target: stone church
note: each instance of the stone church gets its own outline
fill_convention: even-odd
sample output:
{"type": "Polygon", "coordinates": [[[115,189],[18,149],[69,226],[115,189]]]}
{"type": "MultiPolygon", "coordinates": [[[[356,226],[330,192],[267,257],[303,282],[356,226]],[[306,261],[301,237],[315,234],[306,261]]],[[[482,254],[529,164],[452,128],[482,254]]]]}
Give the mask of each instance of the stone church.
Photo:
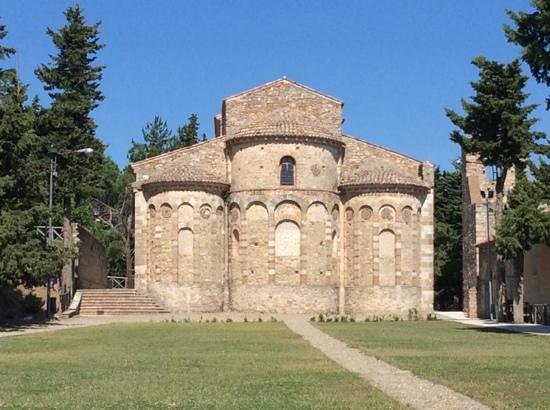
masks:
{"type": "Polygon", "coordinates": [[[172,311],[189,312],[227,311],[338,313],[365,315],[405,315],[413,307],[423,314],[433,310],[433,166],[341,132],[343,101],[287,79],[283,78],[228,97],[222,102],[221,113],[214,118],[216,138],[131,164],[137,179],[133,186],[135,202],[135,288],[150,294],[172,311]]]}

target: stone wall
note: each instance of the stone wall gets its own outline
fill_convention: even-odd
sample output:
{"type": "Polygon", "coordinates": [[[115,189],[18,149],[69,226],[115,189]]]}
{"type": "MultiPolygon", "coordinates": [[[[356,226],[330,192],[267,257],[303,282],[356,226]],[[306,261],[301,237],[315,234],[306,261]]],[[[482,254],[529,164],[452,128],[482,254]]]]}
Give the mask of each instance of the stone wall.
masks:
{"type": "Polygon", "coordinates": [[[256,190],[260,188],[266,190],[274,190],[281,189],[280,178],[280,162],[283,157],[290,156],[295,160],[294,179],[293,189],[321,190],[335,192],[338,186],[338,162],[342,153],[339,147],[321,143],[309,142],[297,138],[292,141],[278,141],[274,139],[250,142],[241,142],[232,146],[230,154],[230,170],[231,192],[246,190],[256,190]]]}
{"type": "Polygon", "coordinates": [[[76,228],[78,233],[78,246],[79,250],[78,257],[78,273],[76,287],[80,289],[91,289],[95,288],[104,289],[109,287],[107,276],[107,260],[105,248],[89,231],[79,224],[76,228]]]}
{"type": "Polygon", "coordinates": [[[328,192],[302,191],[290,189],[255,192],[239,192],[230,194],[229,222],[231,258],[230,263],[230,305],[232,309],[250,311],[297,311],[302,312],[325,311],[335,312],[337,308],[338,275],[334,270],[333,250],[338,246],[333,243],[333,222],[327,211],[338,204],[338,195],[328,192]]]}
{"type": "Polygon", "coordinates": [[[422,208],[429,200],[429,195],[420,193],[397,193],[368,192],[353,197],[345,203],[345,223],[344,227],[345,245],[345,284],[346,290],[345,301],[346,311],[355,313],[378,314],[382,312],[400,314],[413,307],[421,311],[431,312],[430,300],[422,301],[422,290],[431,291],[431,284],[423,278],[422,267],[422,234],[427,231],[422,225],[422,208]]]}
{"type": "Polygon", "coordinates": [[[341,134],[340,125],[342,121],[341,102],[299,84],[283,79],[225,99],[222,108],[222,129],[223,135],[233,135],[246,127],[263,123],[271,123],[281,121],[288,121],[315,125],[335,134],[341,134]]]}
{"type": "Polygon", "coordinates": [[[171,309],[215,311],[222,309],[224,298],[225,243],[224,239],[225,223],[224,203],[221,197],[215,194],[201,191],[163,191],[146,196],[147,212],[144,231],[147,253],[144,276],[139,282],[143,288],[158,296],[171,309]]]}
{"type": "Polygon", "coordinates": [[[525,254],[524,263],[524,301],[530,304],[550,304],[550,247],[543,245],[536,245],[525,254]]]}

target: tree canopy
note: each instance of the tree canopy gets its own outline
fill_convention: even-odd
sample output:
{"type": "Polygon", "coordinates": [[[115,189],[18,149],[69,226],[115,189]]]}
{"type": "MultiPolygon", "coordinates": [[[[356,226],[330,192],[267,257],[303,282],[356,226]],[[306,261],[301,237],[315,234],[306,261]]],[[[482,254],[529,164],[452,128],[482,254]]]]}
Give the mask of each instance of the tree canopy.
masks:
{"type": "Polygon", "coordinates": [[[460,170],[456,169],[452,171],[441,171],[436,167],[435,178],[435,201],[434,212],[435,226],[434,239],[435,259],[434,263],[435,291],[435,301],[438,309],[460,309],[462,297],[462,198],[461,175],[460,170]]]}
{"type": "Polygon", "coordinates": [[[530,128],[537,122],[537,118],[531,118],[530,115],[537,105],[526,105],[527,94],[523,91],[528,78],[522,74],[519,60],[515,60],[508,64],[491,61],[482,56],[475,58],[472,62],[479,70],[479,80],[471,83],[475,93],[471,98],[471,103],[462,99],[461,104],[466,115],[462,116],[447,108],[445,113],[455,126],[459,128],[451,133],[451,140],[459,144],[466,152],[478,154],[484,165],[496,167],[498,177],[497,182],[497,194],[502,193],[503,185],[508,170],[514,166],[519,172],[524,170],[531,155],[539,149],[538,140],[544,138],[544,133],[535,131],[530,128]]]}
{"type": "MultiPolygon", "coordinates": [[[[496,230],[496,244],[498,253],[507,259],[513,258],[537,244],[545,244],[550,245],[550,210],[546,208],[543,196],[547,195],[548,186],[540,185],[529,180],[526,175],[522,175],[508,195],[508,202],[503,217],[496,230]]],[[[543,175],[548,176],[548,165],[543,175]]]]}
{"type": "MultiPolygon", "coordinates": [[[[508,14],[515,24],[515,28],[505,25],[505,32],[509,42],[513,42],[522,48],[522,60],[528,64],[532,74],[537,82],[550,86],[550,2],[547,0],[533,0],[532,5],[535,9],[532,13],[507,11],[508,14]]],[[[550,97],[547,97],[547,110],[550,110],[550,97]]]]}
{"type": "Polygon", "coordinates": [[[182,147],[186,147],[194,144],[198,142],[198,134],[199,126],[198,117],[196,114],[192,114],[189,118],[187,123],[179,127],[177,131],[177,135],[173,138],[172,149],[176,149],[182,147]]]}
{"type": "MultiPolygon", "coordinates": [[[[46,206],[47,190],[47,145],[45,140],[37,135],[35,131],[36,122],[39,114],[36,104],[27,105],[26,87],[19,81],[16,70],[0,68],[0,287],[12,287],[20,284],[33,285],[41,283],[46,277],[59,271],[68,253],[62,249],[62,244],[54,243],[52,247],[48,246],[45,239],[37,230],[37,226],[46,224],[49,212],[46,206]]],[[[14,53],[14,50],[0,44],[0,61],[14,53]]],[[[0,26],[0,41],[6,36],[5,26],[0,26]]]]}
{"type": "Polygon", "coordinates": [[[52,101],[51,106],[46,112],[39,131],[60,154],[62,158],[61,166],[63,171],[58,174],[58,194],[63,200],[68,209],[85,205],[90,198],[98,195],[101,184],[105,145],[95,136],[96,124],[90,114],[104,98],[99,88],[104,66],[94,64],[97,53],[105,46],[99,42],[99,23],[87,25],[82,10],[78,5],[65,10],[66,25],[58,30],[48,29],[47,34],[52,40],[57,49],[57,54],[50,56],[51,63],[39,65],[35,73],[42,82],[52,101]],[[70,154],[81,148],[93,148],[93,153],[89,156],[70,154]]]}

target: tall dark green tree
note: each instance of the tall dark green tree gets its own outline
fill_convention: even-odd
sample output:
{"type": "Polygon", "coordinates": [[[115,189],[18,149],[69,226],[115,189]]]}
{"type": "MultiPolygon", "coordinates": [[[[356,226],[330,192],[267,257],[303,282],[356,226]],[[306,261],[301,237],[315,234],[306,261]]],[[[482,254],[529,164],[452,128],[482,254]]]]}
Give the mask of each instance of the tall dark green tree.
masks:
{"type": "Polygon", "coordinates": [[[497,182],[496,186],[497,196],[501,196],[503,191],[503,185],[510,167],[514,167],[521,173],[525,168],[530,155],[539,148],[538,141],[544,138],[544,133],[535,131],[531,129],[538,120],[529,116],[537,106],[526,104],[527,95],[524,90],[527,78],[522,74],[519,61],[515,60],[508,64],[504,64],[481,57],[477,57],[472,62],[479,70],[479,80],[470,84],[475,92],[471,99],[471,103],[461,99],[462,107],[466,115],[462,116],[452,110],[446,109],[447,116],[458,129],[452,132],[451,140],[459,144],[466,152],[478,154],[484,165],[493,167],[497,172],[497,182]]]}
{"type": "Polygon", "coordinates": [[[522,254],[536,244],[550,244],[550,213],[545,210],[543,197],[548,189],[548,187],[543,185],[539,185],[533,181],[528,179],[526,175],[521,175],[514,187],[508,195],[507,205],[501,223],[497,226],[496,239],[497,251],[507,259],[521,258],[522,254]]]}
{"type": "Polygon", "coordinates": [[[132,146],[128,153],[128,159],[132,162],[138,161],[167,152],[172,148],[172,133],[167,124],[159,115],[154,117],[153,121],[146,124],[145,128],[142,129],[142,133],[143,143],[139,143],[133,140],[132,141],[132,146]]]}
{"type": "Polygon", "coordinates": [[[99,23],[87,25],[82,10],[78,5],[65,10],[66,25],[57,31],[48,28],[47,32],[57,49],[57,54],[50,56],[52,62],[39,66],[35,73],[42,82],[52,101],[51,105],[41,125],[40,130],[63,157],[59,174],[57,195],[61,197],[69,209],[85,205],[90,198],[99,194],[101,182],[105,147],[95,134],[96,126],[91,113],[104,98],[99,88],[104,66],[95,63],[98,52],[104,47],[99,40],[99,23]],[[70,155],[71,151],[83,148],[93,148],[93,154],[87,157],[80,155],[70,155]]]}
{"type": "MultiPolygon", "coordinates": [[[[513,21],[515,26],[513,28],[505,24],[505,31],[508,41],[512,42],[518,45],[522,48],[522,60],[528,64],[532,74],[537,82],[550,86],[550,2],[547,0],[532,0],[531,4],[535,9],[532,13],[507,11],[508,15],[513,21]]],[[[547,105],[547,110],[550,110],[550,97],[546,99],[547,105]]]]}
{"type": "Polygon", "coordinates": [[[198,135],[199,125],[198,116],[195,114],[191,114],[186,124],[178,128],[177,134],[174,138],[172,145],[172,149],[190,146],[198,142],[198,135]]]}
{"type": "MultiPolygon", "coordinates": [[[[47,189],[46,185],[48,168],[47,153],[47,145],[43,139],[36,135],[34,128],[37,115],[36,107],[27,105],[26,87],[21,84],[14,69],[5,69],[0,66],[0,288],[11,288],[20,284],[29,286],[41,283],[46,276],[59,270],[66,255],[60,244],[54,243],[53,247],[48,247],[44,237],[37,232],[36,226],[45,224],[49,212],[46,207],[47,189]]],[[[15,51],[0,45],[0,62],[15,51]]],[[[0,28],[0,40],[6,36],[5,26],[0,28]]]]}
{"type": "Polygon", "coordinates": [[[458,310],[462,308],[462,199],[461,174],[459,170],[447,171],[441,171],[437,168],[435,174],[435,204],[434,208],[435,228],[434,242],[435,258],[434,274],[435,278],[435,301],[438,309],[445,310],[451,309],[458,310]]]}

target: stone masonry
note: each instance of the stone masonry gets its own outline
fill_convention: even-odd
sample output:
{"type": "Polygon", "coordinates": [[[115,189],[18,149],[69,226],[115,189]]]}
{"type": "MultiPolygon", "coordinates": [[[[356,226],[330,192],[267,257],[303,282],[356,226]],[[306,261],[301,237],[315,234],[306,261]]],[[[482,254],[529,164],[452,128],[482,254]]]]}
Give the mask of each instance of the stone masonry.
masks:
{"type": "Polygon", "coordinates": [[[433,297],[433,166],[341,133],[343,102],[297,83],[283,78],[227,98],[223,101],[221,115],[215,116],[216,135],[214,139],[131,164],[135,174],[135,281],[137,289],[149,292],[171,310],[184,312],[233,310],[238,311],[369,314],[405,316],[412,307],[425,314],[432,311],[433,297]]]}

